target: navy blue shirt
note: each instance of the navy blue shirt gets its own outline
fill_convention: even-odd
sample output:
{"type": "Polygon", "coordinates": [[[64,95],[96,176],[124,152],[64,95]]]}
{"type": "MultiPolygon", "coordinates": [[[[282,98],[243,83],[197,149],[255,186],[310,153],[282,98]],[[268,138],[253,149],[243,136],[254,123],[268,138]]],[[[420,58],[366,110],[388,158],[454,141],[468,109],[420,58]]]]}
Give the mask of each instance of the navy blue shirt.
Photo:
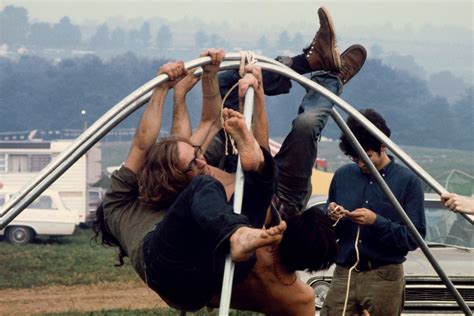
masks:
{"type": "MultiPolygon", "coordinates": [[[[361,226],[358,246],[361,263],[369,261],[376,262],[380,265],[404,262],[408,251],[415,250],[418,246],[416,242],[398,214],[370,174],[362,172],[356,164],[348,164],[338,169],[333,177],[329,191],[328,204],[334,202],[342,206],[348,211],[352,211],[358,208],[368,208],[377,214],[375,224],[368,226],[361,226]]],[[[412,222],[424,238],[425,232],[424,195],[420,179],[410,170],[405,167],[395,163],[393,157],[389,156],[391,161],[386,167],[379,171],[412,222]]],[[[342,218],[336,226],[336,232],[338,240],[338,253],[336,259],[336,264],[348,267],[352,266],[356,261],[356,255],[354,246],[357,229],[357,225],[348,218],[342,218]]]]}

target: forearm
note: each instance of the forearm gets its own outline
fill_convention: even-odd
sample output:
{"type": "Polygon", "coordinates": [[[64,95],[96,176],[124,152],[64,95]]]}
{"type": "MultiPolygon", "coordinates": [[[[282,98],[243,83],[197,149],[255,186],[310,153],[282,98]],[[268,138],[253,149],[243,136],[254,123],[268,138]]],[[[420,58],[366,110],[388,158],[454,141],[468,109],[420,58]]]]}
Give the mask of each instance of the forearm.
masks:
{"type": "Polygon", "coordinates": [[[269,132],[268,119],[266,111],[265,101],[263,92],[263,88],[262,91],[255,92],[254,105],[254,110],[252,124],[252,130],[253,134],[259,145],[269,151],[269,132]]]}
{"type": "MultiPolygon", "coordinates": [[[[204,72],[201,80],[202,82],[203,108],[202,109],[201,120],[198,127],[192,135],[190,140],[195,144],[200,144],[201,146],[205,144],[206,139],[211,138],[222,128],[221,121],[221,98],[218,84],[217,73],[209,72],[204,72]]],[[[208,139],[207,145],[211,142],[208,139]]]]}
{"type": "MultiPolygon", "coordinates": [[[[373,225],[371,229],[375,229],[374,230],[380,242],[388,247],[394,247],[402,251],[406,252],[414,250],[418,247],[418,245],[414,237],[409,233],[408,229],[405,225],[398,223],[393,222],[388,219],[378,215],[377,218],[377,223],[373,225]]],[[[417,228],[420,232],[420,228],[417,228]]]]}
{"type": "Polygon", "coordinates": [[[219,88],[217,73],[213,72],[203,72],[202,79],[202,103],[203,105],[201,117],[201,123],[206,122],[213,122],[220,118],[221,114],[221,105],[222,101],[219,88]]]}
{"type": "Polygon", "coordinates": [[[177,136],[181,137],[188,138],[192,135],[192,129],[187,108],[186,101],[186,96],[180,94],[175,91],[174,97],[173,110],[173,116],[171,128],[171,136],[177,136]]]}
{"type": "Polygon", "coordinates": [[[141,118],[133,139],[133,145],[143,151],[148,151],[150,147],[154,144],[159,133],[161,128],[163,105],[169,88],[160,87],[155,89],[149,103],[144,113],[141,118]]]}
{"type": "Polygon", "coordinates": [[[146,108],[140,120],[133,139],[130,151],[125,162],[125,166],[136,173],[140,170],[144,163],[146,155],[155,142],[161,128],[162,114],[164,101],[168,91],[167,87],[159,86],[161,87],[155,88],[149,103],[146,108]]]}

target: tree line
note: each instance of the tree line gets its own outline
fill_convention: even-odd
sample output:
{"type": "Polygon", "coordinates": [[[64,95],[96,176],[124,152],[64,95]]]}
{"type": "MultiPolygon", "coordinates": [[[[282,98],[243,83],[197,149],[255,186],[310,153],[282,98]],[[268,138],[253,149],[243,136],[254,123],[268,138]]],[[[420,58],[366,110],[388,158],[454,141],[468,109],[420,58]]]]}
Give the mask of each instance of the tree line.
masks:
{"type": "MultiPolygon", "coordinates": [[[[53,61],[33,56],[23,56],[16,60],[0,57],[0,132],[47,129],[82,128],[85,119],[90,125],[123,98],[153,77],[164,60],[140,58],[132,53],[126,53],[112,58],[105,61],[94,55],[88,55],[78,58],[53,61]]],[[[474,149],[473,130],[473,89],[467,89],[459,100],[450,105],[445,98],[432,95],[424,81],[388,67],[376,59],[369,59],[362,70],[344,89],[342,98],[357,108],[374,108],[385,117],[392,131],[392,139],[399,144],[446,148],[474,149]]],[[[267,98],[267,106],[270,123],[270,132],[273,137],[282,137],[289,131],[292,118],[296,115],[304,90],[295,83],[291,94],[267,98]]],[[[201,99],[199,88],[194,88],[188,98],[189,112],[194,124],[199,120],[201,99]]],[[[340,132],[332,122],[324,131],[323,135],[334,139],[339,137],[340,132]]],[[[171,105],[165,108],[163,128],[169,127],[171,118],[171,105]]],[[[118,126],[122,127],[136,127],[138,113],[118,126]]]]}

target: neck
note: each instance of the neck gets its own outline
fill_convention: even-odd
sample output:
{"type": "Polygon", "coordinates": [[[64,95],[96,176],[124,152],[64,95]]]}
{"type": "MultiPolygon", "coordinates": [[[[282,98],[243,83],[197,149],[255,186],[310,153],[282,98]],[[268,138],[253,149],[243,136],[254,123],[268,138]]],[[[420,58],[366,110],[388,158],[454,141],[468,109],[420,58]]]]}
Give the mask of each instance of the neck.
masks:
{"type": "Polygon", "coordinates": [[[382,153],[381,154],[382,160],[382,164],[380,165],[378,169],[379,171],[386,167],[391,161],[387,154],[384,152],[382,153]]]}

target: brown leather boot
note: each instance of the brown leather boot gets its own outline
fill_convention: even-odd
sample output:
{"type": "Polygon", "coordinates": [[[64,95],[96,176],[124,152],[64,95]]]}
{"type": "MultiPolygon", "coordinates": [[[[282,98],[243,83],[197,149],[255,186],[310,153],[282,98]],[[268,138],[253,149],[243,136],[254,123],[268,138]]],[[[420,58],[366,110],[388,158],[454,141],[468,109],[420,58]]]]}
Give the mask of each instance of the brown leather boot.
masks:
{"type": "Polygon", "coordinates": [[[365,62],[367,56],[367,52],[365,48],[361,45],[355,44],[346,49],[341,55],[341,62],[342,66],[340,71],[335,73],[339,78],[345,85],[351,78],[357,74],[362,67],[365,62]]]}
{"type": "Polygon", "coordinates": [[[335,30],[331,16],[329,12],[326,8],[322,7],[318,9],[318,14],[320,23],[320,27],[313,40],[310,46],[304,50],[305,56],[313,71],[318,70],[325,70],[338,72],[341,67],[341,60],[336,45],[336,39],[335,30]]]}

